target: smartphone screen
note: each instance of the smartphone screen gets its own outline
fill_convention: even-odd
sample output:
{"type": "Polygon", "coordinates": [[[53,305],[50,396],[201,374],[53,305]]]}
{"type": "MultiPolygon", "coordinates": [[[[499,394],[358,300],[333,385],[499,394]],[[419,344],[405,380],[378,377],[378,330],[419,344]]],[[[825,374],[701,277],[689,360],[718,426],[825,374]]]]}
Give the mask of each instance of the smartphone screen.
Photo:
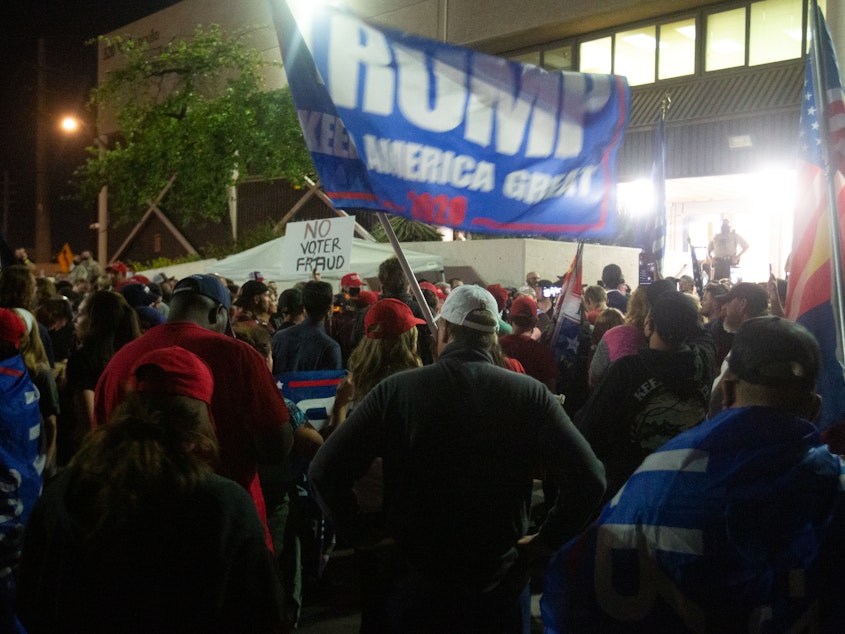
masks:
{"type": "Polygon", "coordinates": [[[655,281],[656,275],[656,265],[652,255],[641,253],[639,257],[639,285],[650,285],[655,281]]]}

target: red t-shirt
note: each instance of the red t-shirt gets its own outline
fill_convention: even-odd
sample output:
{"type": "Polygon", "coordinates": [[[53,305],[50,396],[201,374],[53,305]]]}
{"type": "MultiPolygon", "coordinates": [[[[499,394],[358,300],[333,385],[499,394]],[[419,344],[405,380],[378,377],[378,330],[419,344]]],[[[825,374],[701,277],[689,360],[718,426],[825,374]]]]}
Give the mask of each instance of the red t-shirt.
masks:
{"type": "Polygon", "coordinates": [[[217,473],[237,482],[252,493],[259,510],[265,507],[256,481],[257,445],[279,442],[279,428],[288,424],[288,410],[265,360],[249,345],[231,337],[212,332],[193,323],[176,322],[163,324],[151,329],[139,338],[123,346],[114,356],[101,376],[95,392],[95,424],[103,425],[123,398],[133,365],[145,352],[170,346],[179,346],[194,353],[207,363],[216,381],[210,408],[220,449],[219,459],[214,466],[217,473]]]}
{"type": "Polygon", "coordinates": [[[553,391],[556,391],[557,369],[552,352],[547,346],[526,336],[520,335],[505,335],[500,338],[500,344],[504,354],[521,362],[525,369],[525,373],[543,383],[553,391]]]}
{"type": "Polygon", "coordinates": [[[507,369],[516,373],[526,374],[525,370],[521,363],[517,360],[511,357],[505,356],[504,360],[506,368],[507,369]]]}

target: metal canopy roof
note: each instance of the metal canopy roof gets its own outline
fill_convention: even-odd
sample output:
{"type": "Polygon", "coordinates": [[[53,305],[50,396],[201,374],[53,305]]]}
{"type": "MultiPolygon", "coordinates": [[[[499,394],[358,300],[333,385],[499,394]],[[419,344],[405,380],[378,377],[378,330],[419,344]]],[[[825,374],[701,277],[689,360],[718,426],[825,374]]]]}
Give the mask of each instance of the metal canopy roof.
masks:
{"type": "Polygon", "coordinates": [[[650,173],[653,153],[654,131],[663,97],[667,92],[671,97],[671,105],[666,118],[666,144],[667,178],[696,177],[747,172],[774,164],[792,166],[797,147],[798,121],[804,74],[804,60],[797,60],[786,63],[716,74],[702,78],[695,77],[680,81],[632,88],[632,110],[628,130],[619,155],[619,178],[623,181],[646,176],[650,173]]]}

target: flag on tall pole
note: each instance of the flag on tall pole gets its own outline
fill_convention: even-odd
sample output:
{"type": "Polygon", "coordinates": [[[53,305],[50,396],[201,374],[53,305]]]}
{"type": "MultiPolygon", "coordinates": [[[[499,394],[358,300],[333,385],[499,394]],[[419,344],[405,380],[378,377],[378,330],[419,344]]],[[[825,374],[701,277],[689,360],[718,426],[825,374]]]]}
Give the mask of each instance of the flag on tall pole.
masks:
{"type": "Polygon", "coordinates": [[[687,239],[690,252],[692,270],[695,287],[698,293],[699,298],[703,298],[703,277],[701,264],[697,257],[691,238],[688,235],[687,239]]]}
{"type": "Polygon", "coordinates": [[[662,277],[663,262],[665,251],[666,219],[665,190],[665,165],[666,161],[665,138],[665,117],[671,103],[670,95],[666,93],[663,98],[654,138],[652,167],[651,171],[652,205],[648,216],[641,227],[639,245],[643,252],[641,260],[645,263],[654,262],[656,280],[662,277]]]}
{"type": "Polygon", "coordinates": [[[551,342],[556,361],[568,364],[573,362],[578,352],[582,314],[582,274],[583,242],[578,242],[576,253],[562,283],[562,289],[557,301],[555,308],[556,321],[551,342]]]}
{"type": "Polygon", "coordinates": [[[282,47],[285,69],[305,140],[328,197],[338,206],[383,211],[430,224],[483,233],[585,238],[609,237],[616,234],[616,158],[628,120],[631,94],[624,76],[550,71],[461,47],[404,33],[365,21],[348,11],[308,0],[308,11],[292,16],[285,0],[269,0],[282,47]]]}
{"type": "Polygon", "coordinates": [[[666,224],[666,203],[665,199],[666,185],[665,181],[666,161],[665,136],[665,119],[671,100],[667,92],[663,99],[660,116],[656,130],[654,154],[652,172],[652,182],[654,201],[654,225],[650,252],[654,255],[657,276],[662,277],[663,261],[665,251],[666,224]]]}
{"type": "Polygon", "coordinates": [[[797,320],[815,335],[821,347],[822,361],[818,390],[822,397],[822,412],[818,424],[822,429],[845,419],[845,374],[843,370],[843,272],[841,223],[845,214],[845,97],[834,50],[824,18],[815,1],[810,0],[812,48],[808,57],[800,121],[799,144],[798,195],[795,209],[792,260],[787,294],[786,311],[788,318],[797,320]]]}

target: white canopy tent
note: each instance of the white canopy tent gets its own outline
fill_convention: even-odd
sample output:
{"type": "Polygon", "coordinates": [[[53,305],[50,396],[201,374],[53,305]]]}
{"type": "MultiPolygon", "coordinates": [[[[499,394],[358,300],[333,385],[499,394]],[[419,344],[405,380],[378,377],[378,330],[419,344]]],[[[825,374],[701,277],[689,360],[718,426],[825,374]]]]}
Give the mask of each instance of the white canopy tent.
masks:
{"type": "MultiPolygon", "coordinates": [[[[232,255],[220,260],[206,261],[205,272],[220,274],[240,284],[250,278],[251,274],[257,271],[267,280],[289,285],[303,280],[302,275],[289,274],[281,270],[282,259],[281,255],[285,247],[285,237],[283,236],[237,254],[232,255]]],[[[377,278],[379,264],[395,254],[390,244],[370,242],[359,238],[353,238],[350,266],[346,270],[339,272],[321,272],[321,279],[331,282],[338,282],[345,273],[356,272],[363,278],[377,278]]],[[[413,272],[443,271],[443,256],[402,249],[413,272]]]]}

